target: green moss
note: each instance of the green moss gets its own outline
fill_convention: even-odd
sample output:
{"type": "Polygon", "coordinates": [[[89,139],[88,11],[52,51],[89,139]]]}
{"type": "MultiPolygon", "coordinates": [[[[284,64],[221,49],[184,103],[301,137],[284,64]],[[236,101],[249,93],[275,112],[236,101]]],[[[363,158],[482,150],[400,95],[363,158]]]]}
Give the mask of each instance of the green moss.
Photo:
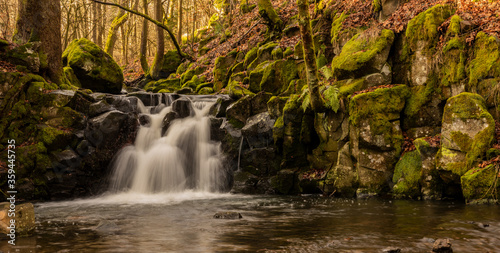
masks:
{"type": "Polygon", "coordinates": [[[445,87],[449,87],[453,84],[458,83],[466,78],[466,69],[465,67],[467,59],[464,40],[458,37],[452,39],[447,42],[443,49],[443,56],[444,54],[443,64],[440,70],[440,74],[441,86],[445,87]]]}
{"type": "Polygon", "coordinates": [[[454,142],[458,145],[461,151],[465,152],[469,152],[471,148],[473,139],[468,135],[462,132],[458,131],[454,131],[452,132],[451,133],[451,137],[454,142]]]}
{"type": "Polygon", "coordinates": [[[342,30],[342,25],[345,20],[349,15],[345,11],[333,19],[332,26],[330,34],[332,39],[331,43],[334,44],[336,43],[342,30]]]}
{"type": "Polygon", "coordinates": [[[365,80],[366,79],[363,78],[359,79],[354,79],[356,80],[350,79],[348,80],[338,81],[335,85],[339,86],[339,93],[341,97],[347,97],[357,91],[363,90],[365,87],[365,80]]]}
{"type": "Polygon", "coordinates": [[[375,38],[368,36],[369,37],[362,36],[359,34],[356,35],[344,45],[340,54],[333,59],[332,64],[332,73],[338,78],[349,76],[353,72],[360,70],[368,64],[375,57],[385,49],[391,45],[394,39],[394,33],[390,30],[386,29],[381,31],[379,35],[375,38]]]}
{"type": "Polygon", "coordinates": [[[407,27],[405,35],[408,40],[409,46],[415,50],[417,41],[427,41],[433,44],[438,38],[438,32],[437,28],[447,19],[452,15],[453,10],[451,6],[438,4],[417,15],[416,17],[409,21],[407,27]]]}
{"type": "Polygon", "coordinates": [[[234,127],[240,129],[242,129],[245,125],[245,123],[238,120],[234,118],[230,118],[228,122],[234,127]]]}
{"type": "Polygon", "coordinates": [[[150,82],[143,88],[147,91],[158,92],[161,90],[165,89],[169,91],[170,92],[181,89],[181,87],[180,78],[176,78],[174,79],[161,79],[157,81],[154,82],[150,82]]]}
{"type": "MultiPolygon", "coordinates": [[[[376,89],[375,91],[366,93],[359,94],[351,98],[349,106],[350,118],[351,123],[355,126],[359,124],[361,119],[365,119],[380,114],[380,117],[387,118],[394,116],[389,114],[399,113],[404,107],[406,98],[409,94],[408,86],[400,85],[392,88],[386,88],[376,89]]],[[[380,132],[373,129],[375,133],[380,132]]]]}
{"type": "Polygon", "coordinates": [[[283,57],[286,58],[294,54],[294,51],[291,47],[287,47],[283,54],[283,57]]]}
{"type": "Polygon", "coordinates": [[[422,161],[420,152],[417,150],[411,152],[405,153],[401,158],[396,165],[393,177],[393,181],[394,185],[393,192],[397,197],[403,197],[416,198],[421,195],[420,186],[420,178],[422,167],[422,161]]]}
{"type": "Polygon", "coordinates": [[[246,56],[245,54],[244,63],[245,67],[249,66],[257,57],[258,51],[258,47],[255,47],[253,48],[247,52],[246,56]]]}
{"type": "Polygon", "coordinates": [[[195,71],[191,69],[192,70],[189,70],[182,74],[180,78],[181,78],[181,85],[183,85],[187,82],[191,80],[195,75],[195,71]]]}
{"type": "Polygon", "coordinates": [[[373,0],[372,3],[372,8],[373,12],[377,12],[381,11],[382,8],[381,4],[381,0],[373,0]]]}
{"type": "Polygon", "coordinates": [[[236,81],[232,81],[227,87],[228,93],[232,98],[237,99],[247,95],[254,95],[254,93],[248,90],[239,84],[240,83],[236,81]]]}
{"type": "Polygon", "coordinates": [[[456,36],[460,34],[460,22],[463,20],[457,15],[453,15],[450,20],[450,23],[446,34],[449,36],[456,36]]]}
{"type": "Polygon", "coordinates": [[[417,116],[422,107],[426,105],[431,100],[434,93],[434,86],[432,81],[423,86],[415,86],[410,88],[410,95],[407,100],[407,104],[404,112],[406,116],[410,117],[417,116]]]}
{"type": "Polygon", "coordinates": [[[66,79],[69,83],[70,85],[75,86],[81,88],[82,86],[80,82],[74,73],[73,69],[70,67],[64,67],[63,70],[64,76],[65,74],[66,79]]]}
{"type": "Polygon", "coordinates": [[[278,60],[283,58],[283,51],[280,46],[276,47],[272,50],[271,56],[272,54],[272,59],[274,60],[278,60]]]}
{"type": "Polygon", "coordinates": [[[476,36],[474,47],[474,59],[470,63],[468,71],[469,71],[469,91],[476,87],[479,81],[489,76],[493,76],[500,77],[500,73],[496,73],[500,68],[500,58],[499,60],[500,53],[499,44],[496,38],[488,35],[480,31],[476,36]]]}
{"type": "Polygon", "coordinates": [[[283,22],[279,17],[269,0],[258,0],[257,3],[259,15],[270,24],[271,28],[275,30],[280,28],[283,24],[283,22]]]}
{"type": "Polygon", "coordinates": [[[198,94],[203,95],[213,94],[214,92],[213,88],[209,87],[205,87],[201,88],[198,92],[198,94]]]}
{"type": "Polygon", "coordinates": [[[461,181],[462,191],[464,197],[468,203],[478,203],[482,200],[494,200],[491,202],[497,202],[500,197],[500,182],[498,182],[499,165],[492,164],[484,168],[474,168],[468,171],[461,177],[461,181]]]}
{"type": "Polygon", "coordinates": [[[202,88],[208,87],[212,88],[213,87],[213,83],[211,82],[206,82],[202,83],[195,87],[197,88],[195,90],[198,94],[199,92],[202,88]]]}

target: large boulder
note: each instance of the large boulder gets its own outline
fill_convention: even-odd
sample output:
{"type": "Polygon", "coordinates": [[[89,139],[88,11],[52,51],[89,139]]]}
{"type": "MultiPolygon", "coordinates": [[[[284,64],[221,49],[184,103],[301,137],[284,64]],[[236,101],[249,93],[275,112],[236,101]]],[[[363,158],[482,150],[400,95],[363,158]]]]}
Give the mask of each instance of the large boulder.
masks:
{"type": "Polygon", "coordinates": [[[394,40],[394,33],[390,30],[385,29],[375,33],[369,30],[356,35],[345,44],[340,54],[335,57],[332,61],[332,72],[335,77],[339,79],[358,78],[368,74],[381,72],[382,69],[386,62],[391,47],[394,40]]]}
{"type": "Polygon", "coordinates": [[[461,178],[462,193],[465,199],[468,203],[487,203],[489,202],[498,203],[498,199],[500,199],[500,184],[497,183],[499,170],[498,169],[498,164],[492,164],[482,168],[474,168],[465,173],[461,178]]]}
{"type": "Polygon", "coordinates": [[[352,98],[349,105],[350,119],[350,143],[353,158],[357,164],[357,168],[360,184],[360,188],[364,188],[368,192],[377,194],[387,190],[393,173],[394,167],[401,152],[403,141],[403,137],[400,125],[400,114],[404,107],[406,98],[408,95],[408,87],[401,85],[392,88],[378,89],[374,91],[357,95],[352,98]]]}
{"type": "Polygon", "coordinates": [[[495,122],[493,118],[486,109],[484,99],[479,95],[471,93],[462,93],[447,100],[444,111],[441,138],[441,148],[437,156],[437,167],[441,177],[447,184],[460,184],[460,177],[463,175],[476,164],[478,159],[482,157],[490,147],[494,139],[495,129],[495,122]]]}
{"type": "Polygon", "coordinates": [[[268,112],[264,112],[253,116],[247,119],[246,125],[242,129],[242,135],[246,138],[249,145],[250,145],[251,149],[256,148],[265,148],[271,146],[273,143],[273,134],[272,132],[275,121],[274,119],[271,119],[268,112]]]}
{"type": "Polygon", "coordinates": [[[122,89],[122,85],[124,80],[123,74],[121,69],[111,56],[106,53],[95,44],[86,38],[82,38],[71,42],[64,52],[62,57],[64,66],[70,66],[84,89],[85,88],[90,89],[94,91],[112,93],[120,93],[122,89]]]}

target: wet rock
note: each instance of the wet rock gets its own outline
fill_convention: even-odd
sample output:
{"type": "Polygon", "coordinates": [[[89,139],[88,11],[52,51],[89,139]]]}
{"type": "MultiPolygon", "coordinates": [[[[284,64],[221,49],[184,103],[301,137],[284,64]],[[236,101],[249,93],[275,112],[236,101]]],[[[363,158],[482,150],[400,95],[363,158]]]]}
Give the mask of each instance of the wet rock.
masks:
{"type": "Polygon", "coordinates": [[[138,119],[141,126],[146,127],[150,127],[151,123],[151,119],[149,115],[144,114],[140,114],[138,119]]]}
{"type": "Polygon", "coordinates": [[[401,249],[394,247],[391,247],[383,249],[383,251],[381,252],[386,253],[400,253],[401,251],[401,249]]]}
{"type": "Polygon", "coordinates": [[[56,106],[62,107],[67,105],[71,100],[75,94],[75,91],[69,90],[56,90],[49,92],[48,95],[52,96],[53,105],[56,106]]]}
{"type": "Polygon", "coordinates": [[[224,119],[222,118],[217,118],[213,116],[209,116],[210,124],[210,136],[211,140],[220,141],[224,138],[224,132],[221,128],[222,123],[223,125],[224,119]]]}
{"type": "Polygon", "coordinates": [[[248,118],[246,125],[242,129],[242,134],[247,140],[251,148],[264,148],[269,146],[273,144],[273,132],[272,132],[275,120],[271,119],[268,112],[264,112],[248,118]]]}
{"type": "Polygon", "coordinates": [[[137,111],[138,103],[139,98],[135,97],[130,97],[114,95],[107,95],[105,99],[106,102],[111,105],[114,109],[127,113],[131,112],[135,112],[137,111]]]}
{"type": "Polygon", "coordinates": [[[296,174],[294,170],[290,169],[283,169],[285,170],[280,170],[276,175],[270,178],[270,183],[273,188],[279,193],[284,194],[289,194],[297,189],[295,189],[296,184],[298,184],[298,179],[296,174]]]}
{"type": "Polygon", "coordinates": [[[213,218],[218,219],[239,219],[243,218],[241,214],[237,212],[218,212],[214,214],[213,218]]]}
{"type": "Polygon", "coordinates": [[[214,116],[217,117],[225,117],[226,115],[226,110],[230,104],[234,102],[234,100],[227,96],[223,96],[218,98],[216,103],[210,108],[210,112],[209,114],[214,116]]]}
{"type": "Polygon", "coordinates": [[[245,171],[257,176],[263,176],[271,174],[275,174],[279,167],[279,163],[281,159],[276,153],[275,148],[255,148],[248,150],[244,150],[241,156],[240,167],[241,171],[245,171]]]}
{"type": "Polygon", "coordinates": [[[177,112],[173,111],[167,113],[164,118],[162,122],[162,135],[167,131],[169,127],[173,120],[174,120],[180,117],[179,116],[177,112]]]}
{"type": "Polygon", "coordinates": [[[120,229],[120,228],[115,222],[109,221],[102,221],[93,229],[96,231],[102,233],[115,233],[119,231],[120,229]]]}
{"type": "Polygon", "coordinates": [[[227,107],[226,114],[227,117],[230,122],[237,127],[242,128],[246,122],[247,120],[251,115],[251,105],[250,96],[247,96],[240,99],[234,103],[227,107]]]}
{"type": "Polygon", "coordinates": [[[94,117],[106,112],[113,110],[115,109],[104,100],[101,100],[100,102],[94,103],[90,105],[89,110],[88,116],[90,117],[94,117]]]}
{"type": "Polygon", "coordinates": [[[181,89],[175,91],[176,94],[190,94],[194,93],[193,89],[190,87],[185,87],[181,89]]]}
{"type": "MultiPolygon", "coordinates": [[[[35,213],[33,204],[29,203],[17,204],[16,202],[15,209],[15,232],[17,236],[22,235],[27,235],[34,231],[35,227],[35,213]]],[[[9,213],[11,202],[4,202],[0,204],[0,232],[5,234],[9,234],[12,230],[8,227],[11,226],[9,213]]]]}
{"type": "Polygon", "coordinates": [[[441,253],[451,253],[453,252],[452,247],[452,243],[451,245],[450,239],[437,239],[434,243],[433,245],[432,252],[441,253]]]}
{"type": "Polygon", "coordinates": [[[139,92],[135,92],[127,94],[127,96],[131,96],[136,97],[141,100],[144,105],[147,106],[155,106],[159,104],[160,104],[163,99],[163,95],[160,93],[153,93],[141,91],[139,92]]]}
{"type": "Polygon", "coordinates": [[[96,117],[89,120],[87,129],[85,131],[85,137],[93,146],[98,147],[102,145],[117,139],[119,136],[124,123],[125,123],[130,116],[125,113],[121,112],[117,110],[113,110],[96,117]]]}
{"type": "Polygon", "coordinates": [[[176,112],[178,114],[179,118],[184,118],[190,116],[192,113],[192,107],[191,100],[187,97],[181,97],[173,102],[172,105],[172,111],[176,112]]]}
{"type": "Polygon", "coordinates": [[[265,92],[260,92],[251,98],[251,103],[252,113],[253,115],[261,113],[266,112],[268,111],[267,102],[271,99],[272,95],[271,93],[265,92]]]}

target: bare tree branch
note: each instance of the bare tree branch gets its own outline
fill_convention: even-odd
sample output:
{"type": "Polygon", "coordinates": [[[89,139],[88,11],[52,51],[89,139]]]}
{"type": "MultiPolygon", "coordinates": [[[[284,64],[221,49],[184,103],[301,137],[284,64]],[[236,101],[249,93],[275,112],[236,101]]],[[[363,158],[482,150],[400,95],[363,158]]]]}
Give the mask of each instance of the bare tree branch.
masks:
{"type": "Polygon", "coordinates": [[[169,28],[162,23],[150,17],[149,16],[139,12],[120,5],[118,4],[113,3],[103,2],[96,0],[92,0],[92,1],[100,4],[114,6],[124,10],[128,12],[142,17],[158,26],[167,31],[178,53],[181,57],[182,58],[188,59],[190,61],[194,61],[193,57],[183,52],[180,48],[175,36],[169,28]]]}

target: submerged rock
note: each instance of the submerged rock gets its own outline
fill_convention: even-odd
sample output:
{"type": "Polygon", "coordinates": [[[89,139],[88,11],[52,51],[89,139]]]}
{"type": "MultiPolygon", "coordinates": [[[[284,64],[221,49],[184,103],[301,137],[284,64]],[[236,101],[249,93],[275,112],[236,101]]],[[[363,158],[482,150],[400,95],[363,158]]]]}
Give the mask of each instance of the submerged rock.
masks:
{"type": "Polygon", "coordinates": [[[241,214],[237,212],[218,212],[214,214],[213,218],[218,219],[239,219],[243,218],[241,214]]]}
{"type": "Polygon", "coordinates": [[[434,243],[433,245],[432,252],[441,253],[451,253],[453,252],[452,247],[452,243],[451,245],[450,239],[437,239],[434,243]]]}

